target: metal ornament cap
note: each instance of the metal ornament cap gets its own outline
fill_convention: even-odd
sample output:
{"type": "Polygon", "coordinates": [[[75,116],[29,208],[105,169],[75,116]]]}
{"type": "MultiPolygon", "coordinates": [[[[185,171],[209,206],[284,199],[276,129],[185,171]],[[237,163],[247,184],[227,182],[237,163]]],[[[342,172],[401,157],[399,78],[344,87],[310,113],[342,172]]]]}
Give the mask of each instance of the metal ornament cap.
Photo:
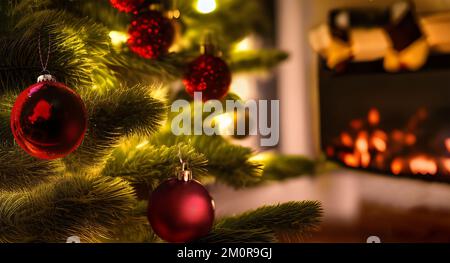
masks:
{"type": "Polygon", "coordinates": [[[37,81],[38,83],[47,81],[56,82],[56,79],[53,75],[49,74],[43,74],[39,76],[38,75],[37,81]]]}
{"type": "Polygon", "coordinates": [[[192,172],[189,168],[187,163],[186,162],[182,162],[182,169],[177,174],[177,179],[182,181],[187,182],[193,179],[192,172]]]}

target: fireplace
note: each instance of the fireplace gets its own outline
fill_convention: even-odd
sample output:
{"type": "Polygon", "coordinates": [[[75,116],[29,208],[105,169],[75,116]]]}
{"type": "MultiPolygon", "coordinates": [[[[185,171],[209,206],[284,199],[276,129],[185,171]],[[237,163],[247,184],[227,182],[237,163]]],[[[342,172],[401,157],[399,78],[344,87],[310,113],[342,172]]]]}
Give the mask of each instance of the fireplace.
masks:
{"type": "Polygon", "coordinates": [[[327,158],[350,168],[367,170],[395,177],[406,177],[450,183],[450,55],[429,56],[427,64],[417,72],[385,73],[381,61],[354,63],[349,64],[343,74],[327,68],[324,61],[320,62],[319,76],[321,147],[327,158]]]}

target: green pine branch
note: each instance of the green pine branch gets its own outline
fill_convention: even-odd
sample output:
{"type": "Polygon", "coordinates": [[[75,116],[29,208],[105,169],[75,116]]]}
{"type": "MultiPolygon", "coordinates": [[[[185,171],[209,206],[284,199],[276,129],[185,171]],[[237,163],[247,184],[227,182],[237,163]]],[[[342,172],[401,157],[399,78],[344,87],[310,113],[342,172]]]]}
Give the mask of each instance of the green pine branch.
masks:
{"type": "Polygon", "coordinates": [[[3,59],[0,63],[0,77],[3,90],[22,90],[27,86],[36,82],[36,78],[42,70],[39,59],[38,44],[39,34],[40,34],[42,53],[45,60],[50,41],[50,55],[48,69],[58,80],[65,83],[70,87],[74,89],[90,88],[94,86],[101,88],[110,88],[117,82],[103,61],[105,56],[110,52],[110,41],[107,29],[94,23],[87,18],[80,18],[74,17],[62,11],[45,10],[37,12],[31,12],[19,17],[10,33],[2,36],[0,40],[0,53],[3,59]]]}
{"type": "Polygon", "coordinates": [[[83,242],[96,242],[103,238],[110,238],[112,228],[127,218],[135,202],[132,188],[124,181],[118,178],[113,178],[82,175],[62,176],[49,183],[44,183],[30,189],[15,191],[0,191],[0,242],[64,242],[69,236],[78,235],[83,242]]]}
{"type": "MultiPolygon", "coordinates": [[[[85,12],[92,15],[93,5],[86,1],[70,1],[72,2],[50,0],[42,1],[26,0],[20,2],[18,6],[13,9],[15,15],[4,19],[16,20],[14,24],[14,32],[4,35],[0,41],[0,46],[4,53],[0,54],[4,59],[0,66],[0,79],[4,88],[15,88],[18,83],[20,89],[34,82],[41,69],[37,52],[37,39],[40,31],[44,50],[46,52],[47,34],[51,39],[51,46],[52,54],[48,68],[59,80],[76,89],[96,87],[100,90],[115,88],[118,82],[123,82],[127,85],[135,85],[139,83],[149,83],[155,81],[163,81],[167,83],[180,78],[184,74],[186,65],[198,54],[198,49],[188,49],[162,57],[158,60],[145,60],[132,53],[126,48],[120,52],[116,52],[112,47],[108,33],[117,26],[106,28],[109,22],[104,22],[105,18],[119,13],[110,6],[107,0],[99,3],[107,12],[100,17],[94,15],[89,18],[81,15],[85,12]]],[[[231,68],[236,71],[252,69],[265,69],[274,66],[285,58],[285,53],[271,50],[261,50],[256,52],[251,51],[235,53],[231,57],[231,68]]],[[[257,4],[247,3],[242,7],[240,2],[222,6],[217,16],[211,17],[218,26],[224,24],[224,20],[215,20],[220,16],[220,12],[228,13],[238,7],[249,11],[259,8],[257,4]]],[[[202,25],[209,16],[200,16],[191,10],[184,17],[183,23],[192,23],[196,21],[193,26],[194,32],[204,32],[202,25]]],[[[261,19],[253,21],[246,21],[248,29],[254,29],[261,19]]],[[[237,35],[230,39],[232,42],[242,38],[245,31],[239,30],[237,35]]],[[[226,47],[231,46],[231,42],[226,41],[222,44],[226,47]]],[[[128,19],[119,19],[120,23],[129,23],[128,19]]],[[[189,42],[200,43],[201,35],[197,39],[189,42]]],[[[192,32],[184,32],[186,36],[192,37],[192,32]]],[[[232,35],[225,29],[227,38],[232,35]]],[[[229,26],[225,25],[219,32],[229,26]]],[[[242,20],[239,26],[242,30],[242,20]]]]}
{"type": "Polygon", "coordinates": [[[267,70],[272,68],[288,58],[288,54],[282,51],[269,49],[268,50],[263,49],[259,50],[253,50],[243,51],[232,53],[229,62],[230,69],[234,72],[244,72],[260,70],[267,70]]]}
{"type": "Polygon", "coordinates": [[[2,144],[6,146],[10,146],[14,144],[14,140],[10,124],[11,123],[10,116],[12,106],[14,102],[14,97],[8,94],[4,94],[2,97],[2,101],[0,101],[0,137],[2,141],[2,144]]]}
{"type": "Polygon", "coordinates": [[[79,0],[64,1],[58,0],[23,0],[14,6],[14,13],[28,13],[31,11],[39,11],[48,9],[59,10],[64,10],[74,15],[84,14],[94,20],[107,26],[114,29],[126,30],[128,24],[130,19],[129,15],[118,11],[111,7],[109,0],[97,0],[93,1],[79,0]]]}
{"type": "Polygon", "coordinates": [[[156,60],[149,60],[143,59],[137,55],[125,49],[125,51],[109,54],[105,59],[109,68],[113,70],[119,79],[123,80],[128,85],[135,85],[138,83],[168,83],[182,78],[185,71],[186,64],[192,60],[197,53],[186,52],[170,53],[156,60]]]}
{"type": "Polygon", "coordinates": [[[0,190],[11,190],[36,185],[36,184],[49,181],[49,177],[57,175],[63,170],[62,164],[58,161],[37,160],[26,153],[17,146],[5,145],[0,145],[0,190]]]}
{"type": "Polygon", "coordinates": [[[160,240],[153,231],[150,225],[146,216],[137,217],[133,216],[129,216],[123,221],[118,225],[117,225],[112,228],[113,234],[109,238],[104,240],[104,242],[123,243],[147,243],[156,242],[160,240]]]}
{"type": "Polygon", "coordinates": [[[134,243],[138,242],[140,243],[161,242],[161,240],[153,231],[149,223],[147,216],[148,204],[146,200],[141,200],[136,202],[128,217],[123,221],[115,226],[112,230],[114,234],[108,239],[103,240],[106,242],[134,243]]]}
{"type": "Polygon", "coordinates": [[[321,203],[314,201],[308,201],[296,202],[293,201],[285,203],[271,206],[264,206],[255,210],[246,212],[237,216],[224,218],[218,221],[215,228],[236,229],[269,229],[275,233],[288,233],[300,235],[303,235],[316,229],[321,221],[322,213],[321,203]]]}
{"type": "Polygon", "coordinates": [[[268,181],[277,181],[297,177],[303,175],[311,175],[315,173],[318,165],[316,161],[301,156],[273,154],[263,154],[262,159],[255,155],[252,149],[232,144],[231,142],[219,136],[175,136],[169,131],[164,131],[154,135],[150,140],[150,144],[172,146],[181,143],[192,146],[198,152],[204,155],[208,162],[206,169],[208,174],[215,177],[219,181],[237,188],[255,186],[268,181]]]}
{"type": "Polygon", "coordinates": [[[58,161],[53,161],[39,160],[32,157],[23,151],[15,142],[11,131],[10,122],[10,113],[15,96],[10,93],[2,95],[2,100],[0,103],[0,136],[1,140],[0,147],[0,189],[6,190],[10,190],[34,185],[39,183],[48,181],[50,177],[59,174],[63,169],[62,163],[58,161]]]}
{"type": "Polygon", "coordinates": [[[172,146],[181,143],[193,146],[196,151],[206,156],[208,160],[207,170],[210,175],[215,176],[217,180],[237,188],[252,186],[261,183],[262,163],[251,161],[253,151],[249,148],[231,144],[230,142],[219,136],[175,136],[170,131],[156,134],[152,137],[150,143],[157,145],[165,145],[172,146]]]}
{"type": "Polygon", "coordinates": [[[188,162],[196,179],[201,180],[202,177],[206,175],[206,169],[207,161],[204,155],[197,153],[190,146],[181,144],[169,147],[164,145],[158,146],[153,145],[144,137],[135,137],[124,141],[114,150],[101,173],[103,176],[120,177],[134,184],[146,184],[150,190],[162,181],[175,176],[175,171],[180,170],[179,152],[184,160],[188,162]]]}
{"type": "MultiPolygon", "coordinates": [[[[322,214],[321,204],[316,201],[303,201],[299,202],[289,202],[282,204],[262,207],[236,216],[221,218],[216,221],[210,233],[206,236],[194,241],[196,243],[265,243],[279,241],[280,237],[288,238],[295,237],[297,241],[316,230],[321,220],[322,214]]],[[[147,201],[139,201],[132,214],[135,217],[145,218],[147,213],[147,201]]],[[[136,229],[149,227],[148,222],[144,221],[140,225],[136,225],[127,233],[132,233],[136,229]]],[[[151,236],[146,238],[144,242],[160,242],[159,238],[155,236],[151,236]]],[[[142,234],[136,233],[128,235],[128,238],[135,236],[142,240],[142,234]]],[[[120,237],[120,239],[129,240],[126,235],[120,237]]],[[[123,225],[119,229],[125,229],[127,225],[123,225]]]]}
{"type": "Polygon", "coordinates": [[[88,110],[89,119],[88,126],[88,130],[82,145],[73,153],[65,158],[64,160],[69,169],[78,169],[104,161],[115,147],[117,146],[121,138],[135,133],[149,135],[158,129],[165,117],[166,107],[163,100],[155,97],[153,88],[142,86],[136,86],[134,87],[123,87],[108,91],[102,94],[92,91],[81,94],[88,110]]]}
{"type": "Polygon", "coordinates": [[[261,161],[264,165],[263,176],[265,180],[283,180],[296,177],[303,175],[312,175],[316,173],[317,167],[319,165],[318,161],[312,160],[303,156],[292,155],[272,154],[268,154],[262,153],[263,157],[261,161]]]}

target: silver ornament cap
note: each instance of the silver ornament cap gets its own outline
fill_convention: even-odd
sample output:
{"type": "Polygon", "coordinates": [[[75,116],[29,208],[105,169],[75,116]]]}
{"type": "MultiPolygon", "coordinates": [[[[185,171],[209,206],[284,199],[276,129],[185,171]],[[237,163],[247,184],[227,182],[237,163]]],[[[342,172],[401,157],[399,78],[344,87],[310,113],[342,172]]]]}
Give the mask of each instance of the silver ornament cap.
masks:
{"type": "Polygon", "coordinates": [[[40,75],[37,79],[38,84],[40,82],[45,82],[47,81],[56,82],[56,78],[53,75],[49,74],[44,74],[40,75]]]}

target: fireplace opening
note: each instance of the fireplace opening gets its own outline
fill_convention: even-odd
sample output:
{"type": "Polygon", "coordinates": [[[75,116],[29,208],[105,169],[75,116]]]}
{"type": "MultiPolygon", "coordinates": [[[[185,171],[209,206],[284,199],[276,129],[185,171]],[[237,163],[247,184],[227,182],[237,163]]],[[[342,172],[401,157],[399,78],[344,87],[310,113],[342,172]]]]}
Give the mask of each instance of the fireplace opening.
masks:
{"type": "Polygon", "coordinates": [[[344,75],[329,69],[321,62],[319,83],[322,150],[328,158],[350,168],[361,169],[391,176],[409,177],[450,183],[450,57],[446,56],[432,57],[422,70],[415,72],[400,72],[395,74],[382,72],[380,62],[356,63],[348,67],[344,75]]]}
{"type": "Polygon", "coordinates": [[[326,146],[326,153],[327,157],[337,160],[350,167],[357,168],[368,168],[373,170],[377,170],[395,175],[404,174],[430,176],[449,176],[450,180],[450,136],[448,127],[443,127],[434,131],[428,130],[430,117],[427,108],[420,108],[413,114],[409,117],[402,126],[400,121],[398,127],[383,125],[383,118],[377,108],[373,107],[367,113],[366,118],[356,118],[351,120],[348,125],[347,129],[341,131],[338,137],[332,139],[330,143],[326,146]]]}

